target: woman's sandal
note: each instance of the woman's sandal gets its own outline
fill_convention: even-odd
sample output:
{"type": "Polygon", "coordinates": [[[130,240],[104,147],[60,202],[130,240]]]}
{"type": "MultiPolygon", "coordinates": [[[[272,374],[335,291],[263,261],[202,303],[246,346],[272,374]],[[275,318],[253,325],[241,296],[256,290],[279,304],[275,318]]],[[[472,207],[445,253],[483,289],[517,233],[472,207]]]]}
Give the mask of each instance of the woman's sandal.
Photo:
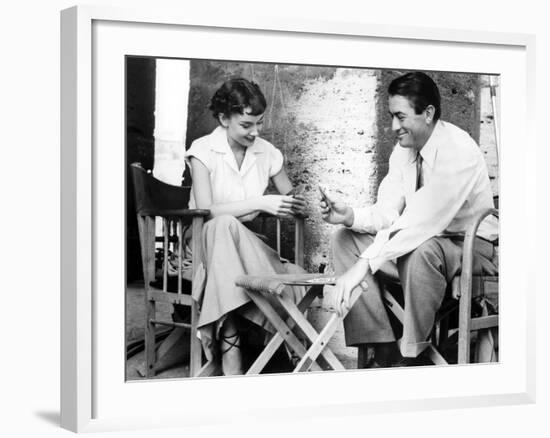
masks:
{"type": "Polygon", "coordinates": [[[233,334],[228,336],[222,336],[220,341],[224,342],[229,345],[229,347],[220,351],[222,355],[229,351],[233,348],[235,347],[241,350],[241,346],[236,343],[240,341],[240,336],[238,331],[233,334]],[[234,339],[234,342],[229,340],[234,339]]]}

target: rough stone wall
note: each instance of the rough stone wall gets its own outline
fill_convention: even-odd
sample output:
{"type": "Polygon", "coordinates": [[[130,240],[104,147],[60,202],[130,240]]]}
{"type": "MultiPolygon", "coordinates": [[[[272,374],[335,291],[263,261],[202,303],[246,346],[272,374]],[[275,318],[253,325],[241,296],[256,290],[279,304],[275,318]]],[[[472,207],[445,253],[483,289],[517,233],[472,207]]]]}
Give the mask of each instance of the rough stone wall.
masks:
{"type": "MultiPolygon", "coordinates": [[[[487,163],[489,175],[494,196],[499,196],[499,176],[498,157],[495,130],[495,115],[493,110],[489,85],[489,76],[481,76],[480,101],[480,134],[479,145],[484,154],[487,163]]],[[[496,89],[497,100],[496,105],[497,119],[499,112],[499,76],[493,76],[494,82],[496,89]]]]}
{"type": "Polygon", "coordinates": [[[329,252],[329,237],[334,228],[323,221],[317,209],[319,196],[318,186],[322,185],[334,198],[353,204],[359,202],[372,202],[376,186],[376,170],[374,164],[374,153],[376,133],[376,108],[374,103],[377,78],[373,71],[353,69],[336,69],[330,78],[321,77],[310,79],[304,82],[300,95],[290,103],[289,112],[294,122],[294,129],[289,131],[287,146],[288,169],[290,177],[298,183],[305,184],[306,198],[311,207],[307,224],[307,239],[305,247],[306,259],[306,269],[315,271],[324,265],[332,265],[329,252]]]}
{"type": "MultiPolygon", "coordinates": [[[[195,139],[211,131],[217,124],[207,109],[210,97],[224,80],[236,76],[243,76],[258,82],[268,102],[262,137],[271,142],[283,152],[289,177],[296,185],[303,184],[305,197],[310,205],[305,250],[305,267],[312,272],[330,264],[328,240],[332,227],[323,222],[317,210],[319,194],[317,186],[321,184],[333,195],[347,202],[372,202],[377,183],[374,163],[376,132],[376,117],[375,94],[377,83],[376,71],[344,68],[218,62],[211,61],[192,61],[187,146],[195,139]]],[[[293,233],[293,223],[283,223],[282,255],[292,259],[293,233]]],[[[273,239],[273,227],[266,233],[273,239]]]]}

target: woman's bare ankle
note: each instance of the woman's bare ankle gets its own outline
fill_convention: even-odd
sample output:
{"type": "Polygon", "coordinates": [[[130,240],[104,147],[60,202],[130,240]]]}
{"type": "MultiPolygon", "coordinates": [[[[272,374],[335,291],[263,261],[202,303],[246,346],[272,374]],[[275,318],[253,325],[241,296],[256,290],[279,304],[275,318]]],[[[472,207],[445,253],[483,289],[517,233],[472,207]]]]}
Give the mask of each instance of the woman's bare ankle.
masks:
{"type": "Polygon", "coordinates": [[[239,351],[237,354],[227,352],[222,357],[222,369],[223,375],[229,376],[230,375],[243,375],[242,362],[242,358],[239,351]]]}

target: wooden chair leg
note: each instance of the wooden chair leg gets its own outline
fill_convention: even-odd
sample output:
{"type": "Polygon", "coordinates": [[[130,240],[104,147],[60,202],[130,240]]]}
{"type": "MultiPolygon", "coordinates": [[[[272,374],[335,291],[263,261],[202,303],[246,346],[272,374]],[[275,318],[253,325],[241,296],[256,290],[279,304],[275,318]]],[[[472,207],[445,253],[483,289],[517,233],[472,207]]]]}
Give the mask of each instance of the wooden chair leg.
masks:
{"type": "Polygon", "coordinates": [[[300,218],[296,218],[295,225],[295,264],[303,268],[304,262],[304,219],[300,218]]]}
{"type": "MultiPolygon", "coordinates": [[[[475,342],[474,359],[476,363],[498,362],[497,348],[496,341],[497,343],[498,329],[494,327],[477,330],[476,344],[475,342]]],[[[486,307],[484,306],[481,317],[488,317],[489,315],[486,307]]]]}
{"type": "MultiPolygon", "coordinates": [[[[335,322],[329,321],[321,333],[317,333],[313,327],[290,299],[282,297],[278,300],[296,324],[312,344],[308,350],[307,355],[311,360],[315,361],[320,354],[332,370],[344,370],[345,368],[330,349],[326,348],[328,342],[335,332],[339,319],[337,316],[335,322]]],[[[297,367],[297,370],[302,370],[297,367]]]]}
{"type": "MultiPolygon", "coordinates": [[[[250,291],[249,295],[252,300],[274,327],[294,352],[301,357],[305,355],[307,351],[306,349],[288,326],[279,315],[272,307],[261,293],[250,291]]],[[[311,366],[317,371],[322,371],[322,369],[316,362],[311,366]]]]}
{"type": "Polygon", "coordinates": [[[458,364],[465,364],[470,362],[470,352],[471,330],[471,297],[469,293],[467,296],[462,295],[460,299],[459,308],[459,329],[458,336],[459,334],[458,347],[458,364]]]}
{"type": "Polygon", "coordinates": [[[435,365],[448,365],[448,362],[444,358],[434,346],[435,345],[429,345],[426,350],[426,354],[435,365]]]}
{"type": "Polygon", "coordinates": [[[202,361],[202,348],[200,340],[197,336],[198,311],[197,306],[194,302],[191,307],[191,322],[190,345],[190,376],[196,376],[201,367],[202,361]]]}
{"type": "MultiPolygon", "coordinates": [[[[272,337],[261,353],[247,371],[246,374],[259,374],[264,368],[273,355],[284,342],[284,338],[277,331],[272,337]]],[[[306,294],[302,299],[298,305],[299,311],[304,312],[318,295],[317,291],[314,287],[309,289],[306,294]]],[[[294,325],[290,317],[285,323],[292,329],[294,325]]]]}
{"type": "Polygon", "coordinates": [[[151,321],[155,319],[156,307],[155,302],[147,299],[146,296],[146,312],[145,335],[144,334],[145,342],[146,373],[146,378],[155,377],[155,367],[156,357],[155,346],[156,342],[155,335],[155,325],[151,321]]]}
{"type": "MultiPolygon", "coordinates": [[[[197,336],[197,328],[199,315],[199,311],[196,303],[193,301],[191,308],[191,329],[190,352],[190,376],[194,376],[198,374],[201,369],[202,359],[202,347],[199,339],[197,336]]],[[[192,253],[193,279],[195,278],[199,265],[202,261],[202,244],[201,244],[203,221],[203,217],[193,217],[192,230],[193,235],[192,246],[192,253]]]]}
{"type": "Polygon", "coordinates": [[[211,360],[204,364],[193,376],[194,377],[207,377],[211,376],[220,375],[222,371],[221,368],[221,364],[215,360],[211,360]]]}
{"type": "MultiPolygon", "coordinates": [[[[307,336],[312,340],[312,344],[293,371],[298,372],[309,371],[317,359],[321,355],[329,363],[332,369],[337,370],[344,370],[345,368],[335,356],[330,349],[327,348],[328,342],[334,334],[342,318],[335,313],[333,313],[324,327],[318,335],[315,331],[307,333],[309,322],[304,321],[304,330],[307,336]]],[[[350,309],[354,304],[361,295],[363,291],[362,287],[358,286],[352,291],[350,299],[350,309]]],[[[301,321],[296,317],[297,322],[301,321]]]]}
{"type": "Polygon", "coordinates": [[[140,219],[139,223],[143,230],[143,236],[142,253],[144,266],[145,298],[145,330],[144,334],[145,346],[145,361],[146,369],[145,373],[147,378],[154,377],[155,373],[155,365],[156,357],[155,346],[156,342],[155,335],[155,326],[151,321],[155,319],[156,311],[155,301],[149,300],[148,293],[150,286],[150,282],[154,279],[155,269],[155,221],[153,217],[148,216],[140,219]]]}
{"type": "MultiPolygon", "coordinates": [[[[322,354],[329,340],[333,335],[337,328],[337,325],[341,319],[336,314],[332,314],[329,320],[321,332],[320,332],[315,340],[295,368],[293,372],[300,372],[309,371],[313,366],[318,356],[322,354]]],[[[336,362],[331,362],[332,369],[337,370],[345,370],[344,366],[336,358],[336,362]]]]}

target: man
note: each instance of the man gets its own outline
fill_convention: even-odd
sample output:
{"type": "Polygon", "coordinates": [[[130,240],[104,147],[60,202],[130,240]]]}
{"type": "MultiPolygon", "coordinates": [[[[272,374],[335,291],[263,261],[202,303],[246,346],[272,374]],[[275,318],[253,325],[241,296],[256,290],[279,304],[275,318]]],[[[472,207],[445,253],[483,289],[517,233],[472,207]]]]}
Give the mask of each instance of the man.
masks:
{"type": "MultiPolygon", "coordinates": [[[[398,77],[388,86],[389,110],[392,120],[392,130],[396,133],[398,141],[389,159],[389,171],[379,187],[377,202],[373,205],[361,208],[352,208],[325,196],[320,208],[326,222],[347,226],[336,231],[332,240],[333,258],[338,279],[332,295],[337,311],[341,314],[348,309],[352,290],[365,282],[368,286],[344,320],[347,345],[367,344],[374,348],[375,362],[378,366],[388,366],[398,356],[394,335],[373,274],[380,270],[395,271],[391,264],[395,262],[404,293],[404,309],[403,334],[398,347],[403,358],[415,358],[428,346],[436,312],[440,307],[447,289],[447,285],[460,269],[464,231],[476,213],[484,209],[493,207],[493,198],[484,158],[476,143],[466,132],[451,124],[440,120],[440,95],[437,86],[429,76],[419,71],[398,77]]],[[[492,262],[493,246],[489,241],[497,238],[498,226],[493,218],[483,222],[479,229],[480,245],[476,245],[477,264],[493,275],[497,268],[492,262]]]]}

